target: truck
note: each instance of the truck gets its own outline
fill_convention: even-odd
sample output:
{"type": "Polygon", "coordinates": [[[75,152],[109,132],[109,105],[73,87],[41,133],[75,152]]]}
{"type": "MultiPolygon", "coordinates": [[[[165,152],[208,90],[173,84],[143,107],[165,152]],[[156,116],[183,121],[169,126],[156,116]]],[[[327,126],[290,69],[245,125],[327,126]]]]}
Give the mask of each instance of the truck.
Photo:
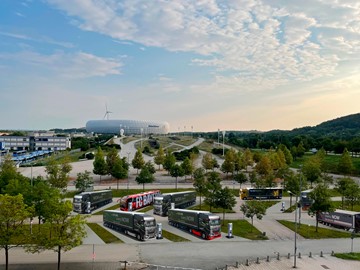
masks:
{"type": "Polygon", "coordinates": [[[219,216],[207,211],[203,211],[180,209],[169,209],[168,214],[168,221],[170,225],[174,226],[189,232],[195,235],[204,239],[210,240],[221,236],[221,225],[219,216]]]}
{"type": "Polygon", "coordinates": [[[245,200],[252,200],[271,199],[281,199],[282,197],[282,188],[242,188],[244,189],[240,189],[240,199],[245,200]]]}
{"type": "Polygon", "coordinates": [[[360,232],[360,212],[358,212],[343,210],[336,209],[334,212],[320,212],[318,215],[318,222],[325,225],[343,229],[347,230],[351,230],[355,232],[360,232]]]}
{"type": "Polygon", "coordinates": [[[154,209],[153,213],[162,216],[167,216],[168,212],[168,211],[171,207],[171,204],[174,203],[174,208],[185,208],[191,205],[195,204],[196,198],[196,192],[194,191],[184,191],[182,192],[169,193],[161,194],[159,195],[154,198],[154,209]]]}
{"type": "Polygon", "coordinates": [[[131,211],[135,210],[140,209],[147,206],[152,205],[154,201],[154,197],[156,197],[159,193],[160,195],[160,190],[153,190],[151,191],[144,192],[142,193],[134,194],[122,197],[120,200],[120,210],[125,211],[131,211]],[[131,205],[131,209],[129,209],[129,205],[131,205]]]}
{"type": "Polygon", "coordinates": [[[131,235],[140,241],[147,240],[156,237],[156,221],[154,217],[150,215],[144,213],[123,211],[119,210],[105,210],[103,213],[103,222],[104,226],[123,233],[126,235],[131,235]]]}
{"type": "Polygon", "coordinates": [[[73,211],[81,214],[82,213],[90,213],[95,209],[102,206],[112,202],[112,191],[110,190],[98,190],[100,191],[83,192],[74,196],[73,201],[73,211]]]}

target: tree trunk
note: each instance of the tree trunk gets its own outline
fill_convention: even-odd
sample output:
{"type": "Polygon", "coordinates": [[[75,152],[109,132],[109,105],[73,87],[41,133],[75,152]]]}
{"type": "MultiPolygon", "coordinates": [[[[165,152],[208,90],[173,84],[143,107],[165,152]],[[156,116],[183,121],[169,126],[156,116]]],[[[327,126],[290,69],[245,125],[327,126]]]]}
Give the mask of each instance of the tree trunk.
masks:
{"type": "Polygon", "coordinates": [[[290,194],[290,208],[292,205],[292,194],[290,194]]]}
{"type": "Polygon", "coordinates": [[[8,270],[8,265],[9,255],[8,257],[9,253],[8,255],[9,251],[9,248],[7,244],[5,247],[5,258],[6,264],[5,269],[8,270]]]}
{"type": "Polygon", "coordinates": [[[145,183],[143,183],[143,192],[145,189],[145,183]]]}
{"type": "Polygon", "coordinates": [[[200,211],[201,209],[201,201],[202,197],[200,195],[200,211]]]}
{"type": "Polygon", "coordinates": [[[316,232],[318,232],[318,213],[316,213],[316,232]]]}
{"type": "Polygon", "coordinates": [[[57,270],[60,270],[60,266],[61,256],[61,246],[58,246],[58,265],[57,270]]]}
{"type": "Polygon", "coordinates": [[[177,176],[176,178],[175,188],[177,191],[177,176]]]}
{"type": "Polygon", "coordinates": [[[225,223],[224,224],[225,219],[225,208],[223,208],[223,226],[225,223]]]}

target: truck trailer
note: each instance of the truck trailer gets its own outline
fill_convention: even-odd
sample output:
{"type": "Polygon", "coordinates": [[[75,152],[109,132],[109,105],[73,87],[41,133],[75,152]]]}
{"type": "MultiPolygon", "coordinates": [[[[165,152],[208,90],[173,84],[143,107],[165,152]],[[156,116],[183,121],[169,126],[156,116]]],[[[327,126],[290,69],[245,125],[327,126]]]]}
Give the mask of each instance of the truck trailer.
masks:
{"type": "Polygon", "coordinates": [[[210,240],[221,236],[221,230],[220,217],[212,213],[206,211],[202,211],[179,209],[169,209],[168,214],[168,221],[170,225],[174,226],[187,231],[197,236],[210,240]]]}
{"type": "Polygon", "coordinates": [[[101,191],[83,192],[74,196],[73,201],[73,211],[79,213],[91,213],[91,211],[97,208],[112,202],[112,191],[110,190],[99,190],[101,191]]]}
{"type": "Polygon", "coordinates": [[[196,192],[194,191],[185,191],[181,192],[169,193],[161,194],[159,195],[154,198],[154,212],[152,213],[163,216],[167,216],[168,212],[168,211],[171,207],[171,203],[174,203],[175,207],[173,208],[185,208],[191,205],[195,204],[196,198],[196,192]]]}
{"type": "Polygon", "coordinates": [[[134,194],[122,197],[120,200],[120,210],[125,211],[133,211],[153,204],[155,196],[156,197],[159,193],[160,195],[160,190],[151,190],[153,191],[141,192],[143,193],[134,194]],[[131,208],[129,210],[129,204],[131,208]]]}
{"type": "Polygon", "coordinates": [[[139,240],[147,240],[156,237],[156,221],[154,217],[150,215],[143,213],[135,212],[131,212],[116,210],[105,210],[103,214],[103,222],[104,226],[105,226],[128,235],[129,234],[133,236],[139,240]]]}
{"type": "Polygon", "coordinates": [[[338,209],[333,212],[322,212],[318,214],[318,222],[325,225],[343,229],[348,230],[352,230],[355,232],[360,232],[360,212],[356,212],[343,210],[338,210],[338,209]]]}

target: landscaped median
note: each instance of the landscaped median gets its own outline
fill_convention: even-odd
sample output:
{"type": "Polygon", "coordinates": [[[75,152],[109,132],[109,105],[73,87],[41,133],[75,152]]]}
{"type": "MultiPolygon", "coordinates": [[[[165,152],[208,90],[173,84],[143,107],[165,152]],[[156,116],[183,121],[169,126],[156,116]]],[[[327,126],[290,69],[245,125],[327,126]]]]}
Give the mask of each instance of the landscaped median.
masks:
{"type": "Polygon", "coordinates": [[[96,223],[87,223],[87,224],[90,228],[92,230],[107,244],[112,243],[123,243],[123,241],[118,238],[114,235],[96,223]]]}
{"type": "Polygon", "coordinates": [[[335,253],[334,256],[341,259],[350,260],[355,260],[360,261],[360,253],[335,253]]]}
{"type": "MultiPolygon", "coordinates": [[[[330,229],[319,227],[318,228],[317,233],[316,231],[316,227],[311,225],[305,224],[298,224],[297,227],[297,233],[303,237],[309,239],[313,239],[334,238],[349,238],[351,237],[351,233],[349,232],[330,229]]],[[[280,223],[290,229],[294,231],[295,231],[295,222],[283,220],[276,220],[280,223]]],[[[357,237],[359,237],[358,234],[357,237]]]]}
{"type": "Polygon", "coordinates": [[[252,240],[268,240],[268,238],[246,220],[224,220],[224,223],[221,228],[222,232],[227,233],[228,233],[228,223],[233,223],[232,230],[233,235],[252,240]]]}

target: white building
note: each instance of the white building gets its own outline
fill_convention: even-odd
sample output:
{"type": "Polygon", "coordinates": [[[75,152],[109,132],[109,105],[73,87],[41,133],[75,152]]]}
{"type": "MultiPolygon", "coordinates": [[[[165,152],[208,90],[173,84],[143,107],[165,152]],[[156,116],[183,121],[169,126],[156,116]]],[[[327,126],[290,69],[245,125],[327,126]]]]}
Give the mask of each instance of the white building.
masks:
{"type": "Polygon", "coordinates": [[[32,133],[27,136],[0,136],[0,141],[2,146],[4,150],[15,151],[24,150],[28,151],[49,150],[58,151],[62,150],[66,150],[67,148],[71,148],[71,142],[70,137],[62,137],[54,136],[54,134],[44,133],[32,133]]]}

